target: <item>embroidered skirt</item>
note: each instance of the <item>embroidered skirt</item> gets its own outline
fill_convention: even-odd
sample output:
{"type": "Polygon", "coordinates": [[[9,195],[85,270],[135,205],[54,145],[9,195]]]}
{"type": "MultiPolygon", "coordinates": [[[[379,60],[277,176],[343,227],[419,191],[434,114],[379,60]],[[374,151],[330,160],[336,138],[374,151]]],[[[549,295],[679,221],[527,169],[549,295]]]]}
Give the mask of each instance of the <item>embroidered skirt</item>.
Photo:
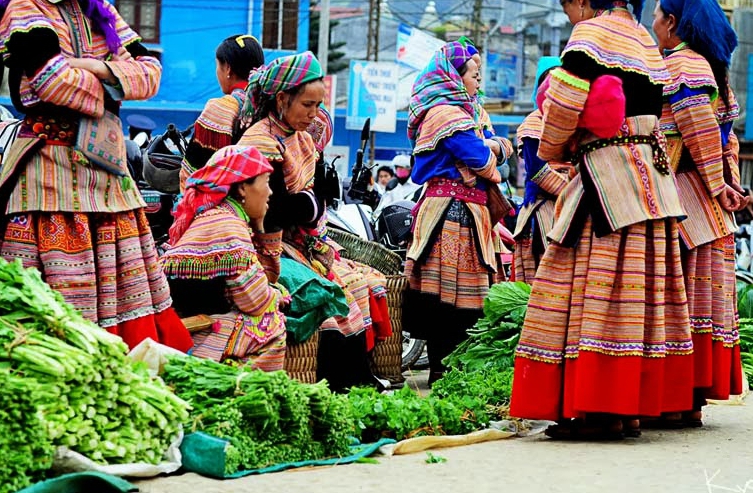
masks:
{"type": "Polygon", "coordinates": [[[740,356],[735,269],[735,246],[733,234],[722,238],[687,251],[683,251],[683,270],[685,277],[694,350],[694,388],[703,389],[705,398],[727,400],[730,394],[742,394],[742,372],[740,356]]]}
{"type": "Polygon", "coordinates": [[[591,228],[591,220],[587,218],[582,235],[575,248],[567,248],[555,243],[549,245],[539,265],[516,357],[511,414],[518,417],[553,420],[582,416],[586,413],[607,413],[630,416],[641,415],[651,416],[690,409],[693,399],[692,379],[693,363],[689,318],[682,270],[676,221],[672,219],[643,222],[623,228],[603,237],[596,237],[591,228]]]}
{"type": "Polygon", "coordinates": [[[121,337],[131,349],[146,337],[183,351],[188,351],[193,345],[190,334],[172,308],[168,284],[158,261],[156,249],[146,217],[142,209],[117,213],[30,212],[7,216],[7,227],[0,248],[0,254],[9,261],[20,259],[26,267],[34,267],[40,270],[46,282],[87,318],[121,337]]]}
{"type": "Polygon", "coordinates": [[[528,218],[525,226],[517,237],[514,255],[514,280],[533,284],[539,263],[548,242],[546,236],[554,224],[555,200],[546,200],[538,205],[535,210],[528,218]]]}
{"type": "Polygon", "coordinates": [[[437,296],[442,303],[464,309],[482,309],[484,300],[491,284],[493,272],[483,264],[480,258],[480,247],[473,217],[463,202],[453,200],[446,212],[445,218],[438,227],[427,253],[418,261],[408,258],[405,264],[405,273],[409,280],[409,289],[423,293],[437,296]]]}

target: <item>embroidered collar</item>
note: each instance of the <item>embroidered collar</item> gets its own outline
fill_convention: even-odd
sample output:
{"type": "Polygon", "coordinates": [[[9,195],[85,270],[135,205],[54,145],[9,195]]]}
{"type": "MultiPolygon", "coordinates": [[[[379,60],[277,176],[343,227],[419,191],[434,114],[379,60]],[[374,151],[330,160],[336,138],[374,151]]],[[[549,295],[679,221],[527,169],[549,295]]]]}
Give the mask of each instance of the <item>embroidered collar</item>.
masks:
{"type": "Polygon", "coordinates": [[[226,200],[227,202],[232,208],[236,213],[244,222],[249,223],[250,219],[248,215],[245,211],[240,203],[232,197],[228,196],[226,200]]]}
{"type": "Polygon", "coordinates": [[[667,49],[663,50],[663,53],[665,57],[682,50],[683,49],[687,48],[688,46],[687,42],[682,41],[684,42],[679,43],[675,48],[671,49],[667,49]]]}
{"type": "Polygon", "coordinates": [[[286,123],[276,116],[270,112],[268,117],[270,121],[270,128],[272,133],[277,135],[281,133],[285,137],[295,134],[295,130],[286,123]]]}

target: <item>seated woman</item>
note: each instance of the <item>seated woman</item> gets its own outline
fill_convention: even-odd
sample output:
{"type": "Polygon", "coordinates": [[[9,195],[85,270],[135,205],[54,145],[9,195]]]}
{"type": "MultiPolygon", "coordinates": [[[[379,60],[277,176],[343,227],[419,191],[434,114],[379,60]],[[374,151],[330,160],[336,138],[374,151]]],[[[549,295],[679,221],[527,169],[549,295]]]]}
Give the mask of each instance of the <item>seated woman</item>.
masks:
{"type": "Polygon", "coordinates": [[[214,152],[228,145],[237,143],[244,130],[240,116],[246,97],[245,91],[250,71],[264,64],[264,54],[261,46],[254,36],[246,35],[229,36],[219,44],[215,52],[216,72],[217,80],[224,96],[208,100],[194,126],[193,136],[186,150],[180,174],[180,191],[184,192],[186,180],[190,174],[203,166],[214,152]]]}
{"type": "Polygon", "coordinates": [[[367,348],[367,329],[372,326],[372,321],[369,280],[338,261],[335,250],[326,237],[325,202],[317,195],[316,168],[321,152],[317,148],[317,140],[332,133],[325,128],[313,133],[322,135],[316,139],[310,133],[312,124],[321,116],[320,106],[324,98],[323,74],[319,62],[311,52],[276,59],[268,65],[252,72],[249,81],[246,117],[251,117],[252,125],[244,134],[238,143],[257,147],[275,168],[270,181],[274,194],[264,223],[268,231],[283,231],[285,254],[309,267],[344,288],[351,310],[347,317],[332,317],[321,325],[318,377],[327,379],[332,388],[339,389],[372,381],[366,354],[367,348]]]}
{"type": "Polygon", "coordinates": [[[263,225],[270,195],[269,178],[272,168],[267,160],[254,147],[228,146],[214,153],[206,165],[188,178],[184,195],[175,212],[175,222],[170,230],[170,240],[162,260],[163,268],[170,281],[177,311],[183,316],[209,313],[216,322],[212,329],[194,334],[193,355],[218,361],[229,358],[251,363],[254,367],[267,371],[283,369],[286,341],[284,317],[279,310],[287,297],[269,282],[279,273],[279,262],[281,233],[265,234],[263,225]],[[259,259],[260,255],[266,258],[265,266],[277,264],[277,269],[265,269],[259,259]]]}

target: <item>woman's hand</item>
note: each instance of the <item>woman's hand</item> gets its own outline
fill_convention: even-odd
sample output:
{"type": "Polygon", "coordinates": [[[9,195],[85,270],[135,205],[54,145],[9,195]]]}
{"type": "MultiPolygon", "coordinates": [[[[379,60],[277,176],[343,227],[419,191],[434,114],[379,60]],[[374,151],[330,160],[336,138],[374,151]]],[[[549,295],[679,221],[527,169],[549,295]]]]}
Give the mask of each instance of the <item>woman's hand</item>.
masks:
{"type": "Polygon", "coordinates": [[[744,189],[738,184],[731,184],[730,187],[741,195],[742,199],[740,206],[737,210],[742,210],[746,208],[751,202],[751,198],[748,191],[744,189]]]}
{"type": "Polygon", "coordinates": [[[71,67],[88,71],[95,75],[101,80],[113,85],[118,82],[104,61],[91,58],[69,58],[68,62],[71,67]]]}
{"type": "Polygon", "coordinates": [[[728,211],[733,212],[737,211],[746,206],[749,199],[745,197],[729,185],[725,185],[724,189],[718,196],[719,202],[722,207],[723,208],[728,211]]]}
{"type": "Polygon", "coordinates": [[[493,139],[484,139],[484,141],[485,145],[491,149],[495,156],[499,156],[502,151],[502,149],[498,141],[497,141],[493,139]]]}

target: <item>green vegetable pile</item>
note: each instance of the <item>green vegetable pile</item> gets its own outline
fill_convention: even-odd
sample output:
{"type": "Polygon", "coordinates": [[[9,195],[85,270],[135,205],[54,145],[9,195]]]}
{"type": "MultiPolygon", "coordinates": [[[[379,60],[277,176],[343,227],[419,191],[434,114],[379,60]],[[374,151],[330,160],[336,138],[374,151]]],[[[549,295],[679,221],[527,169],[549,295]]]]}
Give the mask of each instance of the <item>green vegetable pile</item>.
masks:
{"type": "Polygon", "coordinates": [[[3,464],[0,468],[0,492],[5,493],[15,492],[45,478],[44,474],[51,466],[54,453],[54,448],[45,428],[41,414],[36,407],[34,401],[43,397],[39,393],[39,386],[20,377],[15,376],[6,371],[0,371],[0,438],[0,449],[3,455],[3,464]]]}
{"type": "Polygon", "coordinates": [[[484,303],[484,316],[468,331],[469,337],[442,361],[446,366],[469,372],[486,369],[504,370],[513,366],[515,349],[517,345],[525,316],[531,289],[530,285],[520,282],[503,282],[492,286],[484,303]]]}
{"type": "Polygon", "coordinates": [[[433,384],[431,395],[423,398],[407,386],[392,394],[381,394],[370,388],[352,388],[348,395],[356,418],[357,432],[362,441],[372,441],[384,436],[399,440],[415,436],[464,434],[487,427],[490,421],[506,417],[512,384],[514,351],[519,337],[530,293],[530,287],[519,281],[493,285],[484,303],[484,315],[469,332],[470,337],[442,362],[452,369],[433,384]]]}
{"type": "Polygon", "coordinates": [[[166,364],[162,378],[175,388],[177,394],[191,403],[193,409],[187,427],[194,431],[200,431],[229,441],[225,465],[228,476],[240,470],[255,469],[282,463],[344,456],[348,455],[354,427],[352,414],[346,397],[331,393],[325,380],[313,385],[303,384],[289,378],[283,371],[265,372],[240,366],[232,366],[192,357],[174,357],[166,364]]]}
{"type": "Polygon", "coordinates": [[[753,285],[749,284],[738,284],[738,310],[740,319],[739,322],[740,347],[742,366],[752,390],[753,388],[753,285]]]}
{"type": "MultiPolygon", "coordinates": [[[[127,348],[120,338],[109,333],[85,319],[44,282],[36,269],[24,269],[19,260],[9,263],[0,258],[0,377],[7,385],[3,385],[2,408],[17,419],[0,444],[0,478],[6,475],[21,476],[24,468],[32,473],[49,465],[45,436],[53,446],[65,446],[99,463],[159,462],[188,415],[186,403],[177,397],[162,383],[151,379],[146,368],[133,364],[127,357],[127,348]],[[31,436],[38,437],[26,447],[14,447],[14,443],[32,440],[31,436]]],[[[0,493],[13,490],[4,489],[7,483],[0,480],[0,493]]]]}

